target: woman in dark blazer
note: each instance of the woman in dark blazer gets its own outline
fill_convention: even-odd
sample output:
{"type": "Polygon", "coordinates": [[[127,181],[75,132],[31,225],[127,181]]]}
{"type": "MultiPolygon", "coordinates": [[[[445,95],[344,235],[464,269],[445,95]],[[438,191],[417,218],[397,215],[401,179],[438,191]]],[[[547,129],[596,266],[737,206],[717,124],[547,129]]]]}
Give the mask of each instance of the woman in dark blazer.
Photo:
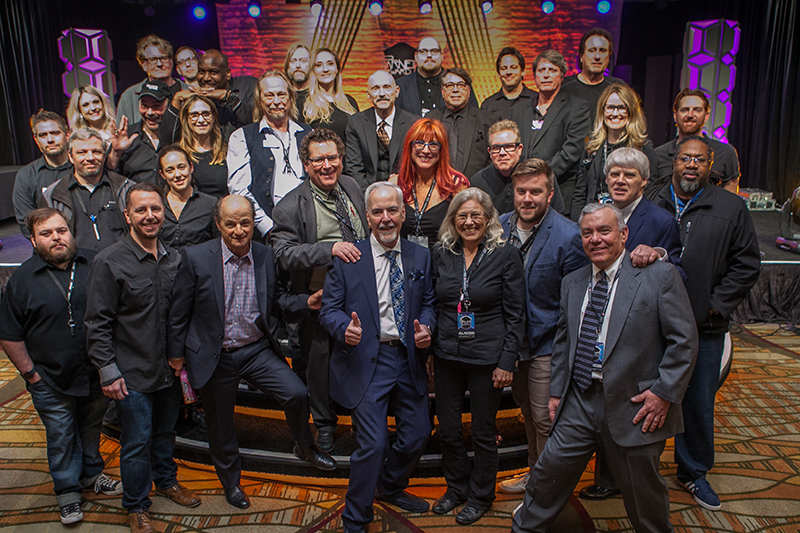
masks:
{"type": "Polygon", "coordinates": [[[498,467],[495,421],[503,388],[511,383],[525,326],[524,311],[525,284],[521,255],[515,247],[506,245],[496,211],[488,195],[477,188],[467,188],[453,197],[439,232],[439,242],[432,251],[434,286],[438,303],[439,321],[427,367],[435,379],[436,401],[443,470],[448,490],[433,506],[434,513],[443,514],[466,502],[456,516],[456,521],[463,526],[475,522],[490,508],[495,498],[495,479],[498,467]],[[462,434],[462,404],[466,390],[470,391],[471,419],[471,435],[474,453],[474,464],[471,468],[462,434]]]}

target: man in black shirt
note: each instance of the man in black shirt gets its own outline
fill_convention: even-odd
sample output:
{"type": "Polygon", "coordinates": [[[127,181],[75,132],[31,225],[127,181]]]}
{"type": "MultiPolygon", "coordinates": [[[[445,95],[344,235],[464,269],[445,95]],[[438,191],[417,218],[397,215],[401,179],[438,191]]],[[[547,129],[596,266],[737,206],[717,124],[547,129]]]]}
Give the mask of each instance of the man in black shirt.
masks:
{"type": "Polygon", "coordinates": [[[116,401],[122,431],[120,459],[121,475],[125,486],[122,503],[129,513],[128,522],[132,532],[154,532],[148,513],[151,501],[148,495],[155,480],[157,493],[185,506],[194,507],[202,503],[195,493],[177,483],[177,465],[173,459],[175,440],[174,428],[177,420],[181,398],[180,384],[168,362],[167,351],[167,317],[172,295],[173,283],[181,258],[173,249],[164,246],[158,237],[165,216],[161,189],[150,183],[135,184],[128,194],[125,215],[131,227],[129,235],[97,255],[91,266],[87,286],[87,306],[85,318],[89,357],[99,371],[103,393],[116,401]]]}
{"type": "Polygon", "coordinates": [[[37,252],[17,269],[7,283],[0,307],[0,345],[22,375],[46,431],[48,463],[61,513],[61,523],[68,524],[82,520],[81,493],[87,488],[106,495],[122,494],[122,483],[103,474],[104,461],[99,451],[99,440],[106,404],[95,369],[89,362],[86,346],[83,318],[86,306],[86,281],[93,252],[78,250],[63,213],[50,208],[40,208],[30,212],[26,219],[32,243],[37,252]]]}
{"type": "Polygon", "coordinates": [[[16,218],[22,234],[27,238],[31,238],[25,220],[28,213],[37,207],[37,203],[42,192],[47,186],[72,173],[72,164],[69,160],[67,150],[67,126],[65,120],[56,113],[41,109],[30,118],[30,124],[35,142],[42,153],[42,157],[30,163],[19,170],[16,175],[13,192],[13,202],[16,218]]]}
{"type": "Polygon", "coordinates": [[[500,118],[509,118],[511,107],[519,101],[538,97],[536,93],[522,83],[525,72],[525,58],[516,48],[506,47],[501,50],[496,61],[496,69],[501,82],[501,89],[485,99],[481,106],[482,109],[500,118]]]}
{"type": "MultiPolygon", "coordinates": [[[[289,49],[286,56],[284,66],[284,73],[291,82],[296,94],[295,110],[298,117],[302,117],[303,111],[303,107],[309,91],[310,50],[302,44],[296,44],[289,49]]],[[[291,119],[297,118],[292,115],[291,119]]]]}
{"type": "Polygon", "coordinates": [[[596,114],[598,100],[605,89],[612,84],[625,84],[624,80],[604,75],[613,54],[613,42],[611,34],[606,30],[599,28],[595,28],[582,35],[579,47],[579,56],[581,67],[581,72],[575,75],[565,77],[563,84],[563,89],[566,93],[587,101],[593,122],[596,114]]]}

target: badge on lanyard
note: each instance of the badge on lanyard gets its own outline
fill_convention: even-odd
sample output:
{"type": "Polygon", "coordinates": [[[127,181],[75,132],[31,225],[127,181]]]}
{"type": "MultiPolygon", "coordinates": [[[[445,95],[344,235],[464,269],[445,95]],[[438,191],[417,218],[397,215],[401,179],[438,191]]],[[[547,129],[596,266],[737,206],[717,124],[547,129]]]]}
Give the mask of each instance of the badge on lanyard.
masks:
{"type": "Polygon", "coordinates": [[[469,302],[466,299],[459,302],[457,309],[457,313],[458,335],[459,339],[470,339],[475,337],[475,318],[474,313],[468,311],[469,302]]]}
{"type": "Polygon", "coordinates": [[[429,238],[422,235],[410,235],[407,239],[411,242],[427,248],[429,247],[429,238]]]}
{"type": "Polygon", "coordinates": [[[604,357],[604,342],[597,342],[595,348],[594,353],[594,357],[592,367],[592,371],[598,373],[602,373],[602,368],[604,357]]]}

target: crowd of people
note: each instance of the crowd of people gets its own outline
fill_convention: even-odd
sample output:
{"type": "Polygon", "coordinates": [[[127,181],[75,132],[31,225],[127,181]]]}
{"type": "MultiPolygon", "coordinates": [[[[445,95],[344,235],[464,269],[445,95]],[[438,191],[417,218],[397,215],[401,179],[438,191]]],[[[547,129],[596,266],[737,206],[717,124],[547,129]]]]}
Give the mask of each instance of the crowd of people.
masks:
{"type": "Polygon", "coordinates": [[[42,157],[18,171],[13,200],[21,232],[33,242],[34,254],[9,279],[0,306],[0,344],[23,376],[46,430],[48,459],[63,524],[81,521],[81,491],[121,495],[131,532],[152,532],[150,490],[190,508],[201,504],[199,496],[179,483],[173,454],[182,398],[197,413],[200,398],[211,457],[229,505],[247,508],[233,414],[241,379],[275,398],[284,409],[297,457],[322,470],[336,469],[337,406],[351,411],[358,447],[352,455],[343,522],[345,532],[365,531],[374,516],[373,498],[419,513],[455,514],[457,524],[473,524],[492,506],[497,491],[526,494],[510,525],[517,532],[546,531],[562,510],[592,455],[597,452],[596,482],[580,491],[584,498],[601,499],[620,493],[635,531],[669,532],[669,494],[658,464],[667,439],[675,436],[677,479],[706,510],[720,509],[721,502],[706,478],[714,463],[714,400],[729,317],[758,279],[760,261],[756,235],[745,205],[735,194],[740,171],[736,150],[703,134],[710,103],[702,91],[683,89],[674,100],[676,139],[654,149],[637,92],[606,73],[614,47],[610,33],[593,28],[579,42],[580,73],[571,77],[563,54],[546,49],[531,62],[535,90],[524,85],[526,58],[512,46],[499,51],[496,67],[501,89],[478,106],[469,71],[441,66],[445,51],[437,40],[426,36],[417,45],[415,71],[398,79],[381,69],[369,76],[365,94],[373,107],[361,111],[342,83],[342,65],[334,49],[292,46],[282,68],[266,70],[260,77],[233,76],[224,52],[173,46],[154,34],[140,39],[135,55],[147,78],[124,91],[116,109],[100,91],[87,85],[74,91],[64,116],[40,109],[29,122],[42,157]],[[509,386],[524,418],[529,470],[499,483],[496,418],[503,389],[509,386]],[[447,490],[432,504],[406,490],[436,421],[447,490]],[[120,481],[105,475],[98,442],[108,399],[114,399],[121,433],[120,481]],[[473,459],[468,459],[461,408],[469,391],[473,459]],[[288,338],[291,367],[276,337],[279,328],[288,338]],[[397,438],[389,441],[388,413],[396,418],[397,438]],[[435,389],[435,420],[428,401],[435,389]]]}

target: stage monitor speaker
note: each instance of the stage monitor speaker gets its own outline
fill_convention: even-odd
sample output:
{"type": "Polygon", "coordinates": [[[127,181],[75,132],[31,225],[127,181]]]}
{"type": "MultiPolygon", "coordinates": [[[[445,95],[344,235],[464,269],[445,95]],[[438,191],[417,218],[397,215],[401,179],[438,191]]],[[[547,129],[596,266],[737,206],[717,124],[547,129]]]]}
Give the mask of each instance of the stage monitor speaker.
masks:
{"type": "Polygon", "coordinates": [[[724,19],[687,23],[684,42],[684,56],[681,77],[681,88],[700,89],[709,97],[711,111],[706,123],[706,128],[709,136],[722,142],[728,142],[727,133],[730,125],[732,104],[731,97],[736,79],[736,71],[735,60],[739,47],[741,31],[737,22],[724,19]]]}
{"type": "Polygon", "coordinates": [[[70,28],[62,31],[62,35],[58,40],[59,54],[66,67],[62,77],[64,93],[69,96],[74,89],[82,85],[92,85],[108,97],[110,102],[114,104],[114,95],[116,91],[116,80],[111,68],[111,62],[113,58],[112,44],[105,30],[83,29],[70,28]]]}

